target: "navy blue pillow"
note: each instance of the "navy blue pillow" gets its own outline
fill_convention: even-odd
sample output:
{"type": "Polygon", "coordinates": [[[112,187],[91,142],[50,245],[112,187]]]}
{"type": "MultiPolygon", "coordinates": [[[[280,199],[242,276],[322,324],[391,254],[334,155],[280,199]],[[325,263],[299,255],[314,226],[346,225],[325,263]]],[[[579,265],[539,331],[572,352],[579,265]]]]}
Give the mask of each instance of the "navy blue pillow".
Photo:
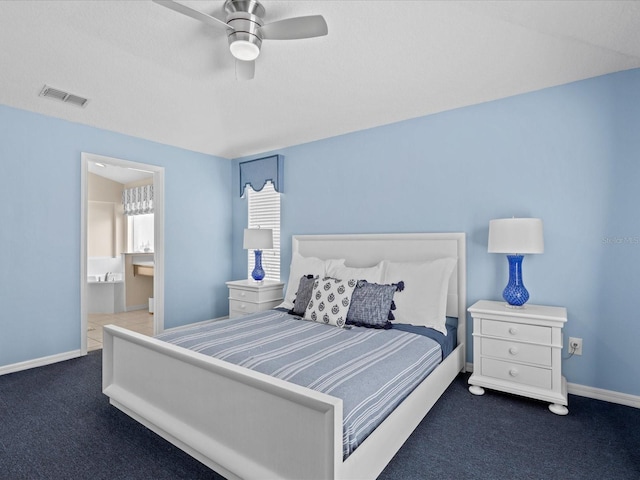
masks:
{"type": "Polygon", "coordinates": [[[385,285],[370,283],[365,280],[359,280],[352,296],[351,303],[347,316],[347,324],[372,328],[381,328],[386,329],[391,328],[390,320],[394,319],[393,315],[391,311],[395,309],[393,298],[396,291],[401,291],[404,287],[403,281],[396,284],[387,284],[385,285]]]}
{"type": "Polygon", "coordinates": [[[304,275],[300,280],[293,307],[288,313],[294,315],[303,316],[311,298],[315,280],[319,277],[311,275],[304,275]]]}

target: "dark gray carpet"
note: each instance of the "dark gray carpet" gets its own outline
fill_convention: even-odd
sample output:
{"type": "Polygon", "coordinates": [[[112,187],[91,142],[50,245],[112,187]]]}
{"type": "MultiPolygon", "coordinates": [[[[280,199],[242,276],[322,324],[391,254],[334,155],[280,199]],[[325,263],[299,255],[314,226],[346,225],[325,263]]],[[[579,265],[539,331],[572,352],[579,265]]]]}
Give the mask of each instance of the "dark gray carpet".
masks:
{"type": "MultiPolygon", "coordinates": [[[[385,469],[379,479],[640,479],[640,410],[570,395],[568,416],[560,417],[550,413],[544,403],[495,392],[477,398],[467,392],[466,375],[460,375],[385,469]]],[[[0,479],[221,479],[216,474],[108,404],[108,399],[101,394],[101,350],[81,358],[0,377],[0,479]]]]}

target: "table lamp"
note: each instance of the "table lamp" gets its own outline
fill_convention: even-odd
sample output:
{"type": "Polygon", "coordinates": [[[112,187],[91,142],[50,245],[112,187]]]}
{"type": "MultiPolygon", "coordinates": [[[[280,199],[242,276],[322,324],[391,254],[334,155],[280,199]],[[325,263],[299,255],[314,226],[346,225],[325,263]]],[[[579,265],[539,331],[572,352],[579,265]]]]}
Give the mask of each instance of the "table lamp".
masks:
{"type": "Polygon", "coordinates": [[[256,282],[261,282],[265,276],[265,272],[262,267],[262,249],[273,249],[273,233],[272,229],[249,228],[244,230],[243,249],[255,249],[255,266],[251,275],[256,282]]]}
{"type": "Polygon", "coordinates": [[[503,297],[511,307],[520,308],[529,300],[529,293],[522,282],[522,268],[523,254],[538,254],[544,252],[543,223],[541,219],[533,218],[510,218],[491,220],[489,226],[488,253],[506,253],[509,264],[509,281],[503,292],[503,297]]]}

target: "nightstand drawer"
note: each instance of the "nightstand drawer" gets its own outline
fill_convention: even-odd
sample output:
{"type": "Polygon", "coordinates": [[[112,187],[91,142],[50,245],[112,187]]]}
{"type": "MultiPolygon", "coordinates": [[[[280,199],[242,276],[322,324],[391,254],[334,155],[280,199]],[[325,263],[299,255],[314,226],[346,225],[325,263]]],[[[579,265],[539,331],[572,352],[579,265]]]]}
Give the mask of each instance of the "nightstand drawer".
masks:
{"type": "Polygon", "coordinates": [[[245,302],[252,302],[257,303],[260,298],[260,292],[256,290],[246,290],[235,288],[229,288],[229,298],[245,302]]]}
{"type": "Polygon", "coordinates": [[[282,300],[282,287],[276,288],[266,288],[246,289],[229,287],[229,298],[241,301],[260,303],[267,301],[282,300]]]}
{"type": "Polygon", "coordinates": [[[483,356],[499,357],[498,358],[550,367],[552,364],[552,350],[550,346],[528,344],[490,338],[481,338],[481,352],[483,356]]]}
{"type": "Polygon", "coordinates": [[[257,303],[247,302],[229,298],[229,310],[231,318],[252,313],[254,313],[271,309],[279,305],[282,301],[282,299],[279,299],[267,302],[257,303]]]}
{"type": "Polygon", "coordinates": [[[481,363],[482,375],[507,381],[531,386],[543,389],[551,389],[552,385],[552,375],[551,370],[547,369],[523,365],[487,358],[482,358],[481,363]]]}
{"type": "Polygon", "coordinates": [[[482,335],[507,338],[515,340],[519,340],[538,343],[551,344],[552,338],[552,329],[548,327],[517,323],[506,322],[483,319],[481,326],[482,335]]]}
{"type": "Polygon", "coordinates": [[[257,303],[240,300],[230,299],[229,300],[229,310],[231,311],[242,312],[242,314],[254,313],[260,311],[260,305],[257,303]]]}

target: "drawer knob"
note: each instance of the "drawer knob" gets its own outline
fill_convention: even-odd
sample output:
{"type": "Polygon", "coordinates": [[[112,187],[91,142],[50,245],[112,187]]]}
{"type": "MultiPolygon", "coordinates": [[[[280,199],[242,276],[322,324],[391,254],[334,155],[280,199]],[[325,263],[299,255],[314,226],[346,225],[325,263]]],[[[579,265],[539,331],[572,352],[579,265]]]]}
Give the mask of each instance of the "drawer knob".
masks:
{"type": "Polygon", "coordinates": [[[509,329],[509,333],[513,335],[517,334],[518,331],[516,327],[510,327],[509,329]]]}
{"type": "Polygon", "coordinates": [[[240,294],[241,297],[245,297],[246,296],[246,292],[242,291],[240,294]]]}
{"type": "Polygon", "coordinates": [[[518,374],[518,372],[516,368],[511,368],[509,371],[509,375],[512,377],[516,377],[518,374]]]}
{"type": "Polygon", "coordinates": [[[514,356],[518,354],[518,348],[514,346],[513,346],[508,349],[510,350],[508,350],[511,355],[515,355],[514,356]]]}
{"type": "Polygon", "coordinates": [[[246,310],[246,306],[245,304],[241,304],[240,307],[240,308],[244,310],[245,308],[246,310]]]}

